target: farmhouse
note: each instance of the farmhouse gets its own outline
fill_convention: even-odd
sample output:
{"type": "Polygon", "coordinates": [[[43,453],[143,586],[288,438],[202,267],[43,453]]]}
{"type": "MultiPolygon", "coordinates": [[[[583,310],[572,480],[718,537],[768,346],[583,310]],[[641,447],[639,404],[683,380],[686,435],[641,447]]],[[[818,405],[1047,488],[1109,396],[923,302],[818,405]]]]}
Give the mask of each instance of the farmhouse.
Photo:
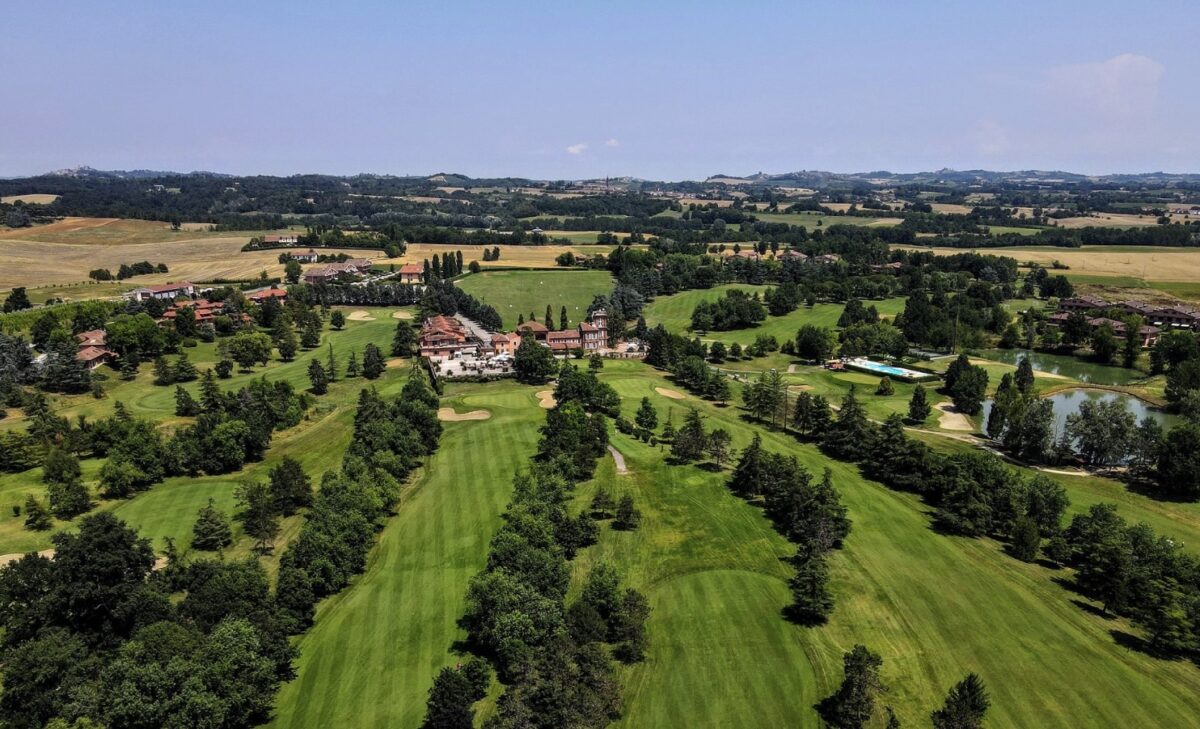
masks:
{"type": "Polygon", "coordinates": [[[582,322],[575,328],[558,331],[553,331],[536,321],[527,321],[517,327],[517,332],[522,334],[527,332],[533,335],[536,341],[549,347],[557,353],[563,353],[578,349],[588,352],[595,352],[607,347],[607,314],[605,310],[599,309],[590,315],[588,321],[582,322]]]}
{"type": "Polygon", "coordinates": [[[493,335],[490,342],[493,352],[498,355],[514,355],[521,342],[521,335],[514,333],[499,333],[493,335]]]}
{"type": "Polygon", "coordinates": [[[546,326],[532,319],[516,326],[516,331],[520,334],[531,333],[537,341],[545,344],[548,330],[546,326]]]}
{"type": "Polygon", "coordinates": [[[319,259],[319,254],[310,248],[306,253],[287,253],[288,258],[304,263],[317,263],[319,259]]]}
{"type": "Polygon", "coordinates": [[[293,245],[299,242],[299,234],[290,233],[292,234],[274,235],[270,235],[264,236],[263,240],[265,244],[278,245],[293,245]]]}
{"type": "MultiPolygon", "coordinates": [[[[1108,326],[1117,338],[1125,338],[1128,327],[1125,322],[1104,317],[1088,319],[1088,323],[1093,329],[1103,326],[1108,326]]],[[[1148,348],[1157,343],[1160,333],[1160,328],[1149,325],[1141,325],[1138,332],[1142,348],[1148,348]]]]}
{"type": "Polygon", "coordinates": [[[415,263],[409,263],[402,265],[397,274],[400,283],[405,284],[423,284],[424,265],[415,263]]]}
{"type": "Polygon", "coordinates": [[[269,299],[276,299],[281,303],[287,299],[288,293],[285,289],[278,288],[271,286],[252,290],[244,292],[246,297],[249,301],[260,305],[269,299]]]}
{"type": "Polygon", "coordinates": [[[808,256],[802,252],[793,249],[789,249],[781,252],[778,256],[779,259],[784,260],[793,260],[802,263],[808,261],[808,256]]]}
{"type": "Polygon", "coordinates": [[[89,370],[94,370],[100,366],[111,361],[115,358],[115,354],[107,348],[106,333],[104,329],[96,329],[78,333],[75,337],[78,348],[75,358],[84,363],[89,370]]]}
{"type": "Polygon", "coordinates": [[[311,284],[329,283],[343,276],[354,276],[364,274],[370,270],[372,263],[369,259],[349,259],[343,262],[330,264],[304,272],[304,282],[311,284]]]}
{"type": "Polygon", "coordinates": [[[138,288],[124,294],[125,298],[140,302],[151,299],[166,300],[173,300],[182,296],[192,297],[196,295],[196,287],[191,282],[180,282],[176,283],[138,288]]]}
{"type": "Polygon", "coordinates": [[[423,322],[419,339],[421,356],[437,359],[452,358],[461,353],[478,351],[480,342],[474,339],[466,327],[455,318],[438,315],[428,318],[423,322]]]}
{"type": "Polygon", "coordinates": [[[1101,298],[1093,296],[1083,296],[1064,299],[1060,301],[1059,306],[1060,310],[1069,312],[1076,311],[1086,312],[1091,310],[1108,308],[1109,302],[1101,298]]]}

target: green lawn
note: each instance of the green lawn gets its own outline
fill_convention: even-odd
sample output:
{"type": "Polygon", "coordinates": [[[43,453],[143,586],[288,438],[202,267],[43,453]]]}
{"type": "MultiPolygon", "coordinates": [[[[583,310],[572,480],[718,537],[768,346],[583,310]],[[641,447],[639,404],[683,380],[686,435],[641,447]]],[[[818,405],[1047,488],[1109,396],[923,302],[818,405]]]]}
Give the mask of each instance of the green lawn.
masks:
{"type": "Polygon", "coordinates": [[[586,317],[587,309],[596,295],[611,293],[613,277],[606,271],[563,270],[559,271],[491,271],[470,275],[455,282],[459,288],[496,308],[502,317],[505,328],[515,328],[519,314],[527,318],[532,312],[541,323],[547,304],[551,306],[555,323],[557,327],[561,307],[566,305],[570,324],[574,325],[586,317]]]}
{"type": "MultiPolygon", "coordinates": [[[[306,419],[294,428],[276,433],[264,462],[248,464],[242,471],[217,476],[173,477],[128,500],[99,501],[97,509],[111,510],[152,540],[156,550],[162,551],[168,536],[183,550],[189,545],[192,525],[198,510],[211,498],[230,516],[236,511],[234,492],[239,482],[248,478],[265,479],[268,470],[286,455],[298,459],[316,483],[325,470],[336,467],[350,438],[354,406],[359,390],[372,384],[384,395],[397,393],[408,375],[407,363],[389,369],[373,384],[362,378],[336,381],[326,395],[317,398],[306,419]]],[[[220,382],[222,389],[235,389],[260,376],[272,381],[285,379],[301,390],[309,386],[306,370],[309,359],[319,357],[324,361],[330,342],[343,368],[350,351],[360,352],[371,341],[387,351],[395,324],[390,309],[372,310],[375,321],[348,322],[344,331],[325,330],[321,349],[300,353],[292,363],[273,361],[267,366],[220,382]]],[[[123,401],[131,413],[167,424],[183,424],[188,420],[174,417],[174,387],[153,386],[150,366],[144,365],[136,381],[122,382],[113,375],[107,397],[98,401],[89,395],[51,398],[57,413],[73,418],[82,413],[93,419],[110,414],[116,401],[123,401]]],[[[23,528],[23,517],[13,517],[11,506],[22,505],[29,494],[45,500],[40,467],[21,473],[0,475],[0,555],[49,548],[52,531],[32,532],[23,528]]],[[[203,344],[187,352],[202,371],[215,362],[215,344],[203,344]]],[[[83,460],[83,481],[94,488],[102,459],[83,460]]],[[[26,428],[20,417],[9,417],[4,427],[26,428]]],[[[286,542],[291,527],[298,528],[298,519],[287,522],[280,543],[286,542]]],[[[249,539],[236,542],[234,553],[249,551],[249,539]]],[[[198,383],[189,383],[187,388],[198,397],[198,383]]],[[[70,528],[70,522],[56,522],[55,529],[70,528]]],[[[235,534],[240,535],[240,527],[235,521],[235,534]]]]}
{"type": "Polygon", "coordinates": [[[534,395],[536,389],[506,382],[483,385],[449,385],[443,404],[461,412],[484,408],[493,414],[489,420],[446,423],[440,446],[383,531],[363,574],[348,589],[319,605],[316,624],[299,642],[298,678],[283,687],[278,698],[274,727],[417,727],[423,717],[428,690],[437,671],[460,660],[450,649],[465,634],[456,627],[469,579],[485,565],[488,544],[509,498],[514,473],[527,464],[545,416],[534,395]]]}
{"type": "MultiPolygon", "coordinates": [[[[830,559],[838,605],[828,626],[804,629],[785,622],[780,613],[789,601],[785,581],[789,569],[778,560],[792,551],[755,508],[730,496],[723,486],[729,470],[717,475],[695,466],[667,466],[659,450],[618,435],[612,440],[625,456],[632,475],[618,476],[607,463],[576,497],[583,505],[599,483],[633,492],[644,515],[642,528],[630,534],[603,530],[600,545],[576,558],[576,582],[594,560],[612,561],[655,607],[649,623],[650,648],[646,662],[622,670],[626,709],[621,726],[819,726],[812,704],[833,690],[840,679],[841,653],[860,641],[884,656],[883,678],[892,689],[880,702],[893,705],[906,726],[924,726],[950,685],[971,670],[981,674],[993,698],[988,727],[1189,726],[1200,709],[1200,669],[1188,662],[1160,661],[1118,645],[1110,631],[1132,629],[1121,620],[1106,620],[1072,603],[1082,598],[1054,582],[1063,573],[1011,559],[992,541],[945,537],[932,531],[927,508],[911,495],[897,493],[862,478],[854,466],[830,460],[783,434],[760,431],[768,448],[793,454],[815,474],[829,466],[855,526],[843,549],[830,559]]],[[[663,417],[673,407],[676,425],[688,406],[698,407],[710,428],[721,426],[733,434],[735,448],[744,447],[757,427],[746,424],[737,408],[664,398],[653,389],[672,385],[640,363],[607,363],[602,376],[622,393],[625,414],[631,416],[642,396],[649,396],[663,417]]],[[[1161,504],[1113,487],[1111,482],[1063,478],[1077,509],[1096,499],[1116,500],[1127,518],[1178,525],[1165,531],[1196,541],[1198,512],[1192,505],[1161,504]]]]}
{"type": "MultiPolygon", "coordinates": [[[[702,339],[750,345],[758,335],[773,335],[781,342],[793,338],[801,325],[808,324],[833,328],[845,307],[841,304],[821,303],[810,308],[804,305],[784,316],[778,317],[769,316],[756,327],[730,331],[710,331],[702,339]]],[[[657,298],[645,307],[644,316],[649,326],[662,324],[673,333],[688,335],[692,312],[698,304],[704,301],[715,301],[731,289],[762,293],[769,287],[744,284],[726,284],[707,289],[697,289],[657,298]]],[[[889,318],[903,310],[905,299],[898,297],[893,299],[864,301],[864,306],[875,306],[883,318],[889,318]]]]}

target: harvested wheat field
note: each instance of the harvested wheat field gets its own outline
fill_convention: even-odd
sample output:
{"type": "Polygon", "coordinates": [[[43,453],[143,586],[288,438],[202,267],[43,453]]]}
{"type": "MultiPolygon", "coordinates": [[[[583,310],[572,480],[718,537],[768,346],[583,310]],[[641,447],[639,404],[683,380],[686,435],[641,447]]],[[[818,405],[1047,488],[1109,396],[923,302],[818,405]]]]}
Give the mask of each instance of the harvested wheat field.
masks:
{"type": "Polygon", "coordinates": [[[662,387],[654,387],[655,391],[659,394],[667,398],[681,400],[686,399],[686,395],[676,390],[662,387]]]}
{"type": "Polygon", "coordinates": [[[1105,246],[1086,246],[1079,248],[1061,248],[1045,246],[1027,246],[981,249],[969,249],[910,246],[900,246],[908,249],[929,251],[941,255],[951,255],[972,250],[983,253],[1013,257],[1022,263],[1032,262],[1047,266],[1056,260],[1068,266],[1067,274],[1118,277],[1130,277],[1153,281],[1200,281],[1200,249],[1189,248],[1105,246]]]}
{"type": "Polygon", "coordinates": [[[36,193],[32,194],[28,194],[4,196],[0,197],[0,203],[7,204],[14,204],[19,202],[27,204],[47,205],[52,203],[60,197],[56,194],[43,194],[36,193]]]}
{"type": "Polygon", "coordinates": [[[537,246],[511,245],[499,246],[501,254],[498,261],[483,261],[483,253],[485,249],[491,250],[493,246],[429,244],[413,243],[408,245],[405,256],[376,260],[376,264],[385,265],[394,264],[399,266],[405,263],[421,263],[426,260],[432,260],[433,256],[462,251],[464,266],[476,260],[482,268],[520,267],[527,268],[557,268],[556,258],[563,253],[569,251],[578,256],[591,256],[599,253],[608,254],[614,246],[606,245],[537,246]]]}
{"type": "MultiPolygon", "coordinates": [[[[0,231],[0,252],[6,264],[0,268],[0,290],[22,285],[30,288],[85,282],[91,269],[107,268],[115,272],[121,264],[145,260],[168,265],[169,273],[138,276],[124,282],[135,286],[159,284],[184,280],[200,282],[218,279],[250,279],[264,271],[273,276],[282,276],[284,266],[278,262],[278,251],[241,252],[241,248],[251,237],[249,233],[213,233],[206,230],[187,230],[200,224],[185,224],[181,231],[173,231],[168,223],[108,218],[66,218],[47,225],[0,231]]],[[[346,251],[352,255],[363,255],[362,251],[346,251]]]]}
{"type": "Polygon", "coordinates": [[[439,420],[449,422],[488,420],[491,416],[490,411],[481,409],[463,413],[457,413],[451,408],[439,408],[437,415],[439,420]]]}
{"type": "Polygon", "coordinates": [[[552,390],[544,390],[536,393],[536,396],[539,400],[539,406],[545,409],[550,409],[555,407],[557,403],[552,390]]]}
{"type": "Polygon", "coordinates": [[[347,315],[347,320],[360,322],[373,321],[376,319],[367,310],[357,310],[347,315]]]}

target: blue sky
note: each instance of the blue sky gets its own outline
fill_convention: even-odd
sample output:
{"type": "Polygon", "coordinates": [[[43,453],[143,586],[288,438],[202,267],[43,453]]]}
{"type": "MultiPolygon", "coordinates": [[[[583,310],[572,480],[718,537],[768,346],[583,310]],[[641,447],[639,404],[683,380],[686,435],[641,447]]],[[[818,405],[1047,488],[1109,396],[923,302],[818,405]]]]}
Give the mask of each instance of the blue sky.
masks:
{"type": "Polygon", "coordinates": [[[0,45],[0,177],[78,166],[289,174],[298,172],[505,175],[558,179],[618,175],[671,179],[798,170],[1065,169],[1087,173],[1200,170],[1200,14],[1185,2],[744,2],[287,2],[80,2],[13,3],[4,10],[5,39],[0,45]]]}

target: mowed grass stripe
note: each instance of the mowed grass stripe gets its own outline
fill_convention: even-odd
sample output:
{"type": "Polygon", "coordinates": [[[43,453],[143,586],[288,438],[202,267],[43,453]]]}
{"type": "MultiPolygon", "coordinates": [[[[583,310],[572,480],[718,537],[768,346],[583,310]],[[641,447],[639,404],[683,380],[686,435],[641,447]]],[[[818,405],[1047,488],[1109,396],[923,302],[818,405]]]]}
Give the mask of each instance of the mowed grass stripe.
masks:
{"type": "Polygon", "coordinates": [[[429,687],[437,670],[458,659],[449,650],[461,634],[455,622],[461,615],[468,580],[485,564],[487,547],[510,495],[513,475],[531,456],[544,415],[528,390],[509,383],[453,386],[447,404],[459,410],[485,408],[494,414],[490,420],[447,423],[440,448],[427,464],[417,484],[382,533],[366,572],[349,588],[320,607],[316,626],[299,641],[298,678],[280,690],[274,727],[352,726],[357,727],[411,727],[420,724],[429,687]]]}
{"type": "MultiPolygon", "coordinates": [[[[989,727],[1191,726],[1200,712],[1200,670],[1188,661],[1161,661],[1120,645],[1113,632],[1137,632],[1123,620],[1105,620],[1074,603],[1081,598],[1055,581],[1069,574],[1011,559],[996,542],[949,537],[931,530],[929,508],[912,495],[895,492],[862,478],[855,466],[831,460],[812,447],[745,422],[738,408],[720,408],[698,400],[672,401],[657,395],[653,388],[671,384],[643,364],[607,362],[603,377],[621,392],[626,418],[646,394],[663,415],[674,406],[677,427],[687,406],[696,406],[707,420],[706,428],[727,428],[739,450],[759,431],[768,449],[792,454],[817,477],[828,465],[855,525],[844,547],[829,558],[837,605],[828,625],[818,628],[797,628],[784,621],[779,611],[790,602],[784,581],[791,570],[778,557],[792,552],[761,518],[737,520],[724,507],[726,477],[694,466],[667,467],[659,450],[617,435],[614,439],[635,475],[617,478],[602,468],[595,482],[633,490],[644,515],[641,529],[630,534],[603,530],[599,546],[582,554],[574,577],[581,579],[590,560],[604,559],[615,565],[632,585],[645,590],[655,610],[649,621],[650,647],[646,662],[624,670],[627,713],[622,726],[708,726],[713,716],[732,717],[725,725],[818,726],[812,703],[833,691],[841,678],[841,655],[856,643],[864,643],[884,656],[883,678],[892,688],[881,700],[894,706],[905,725],[927,725],[928,712],[940,705],[949,686],[971,670],[981,673],[993,697],[989,727]],[[745,586],[679,585],[730,568],[737,574],[780,575],[768,578],[780,590],[774,599],[757,596],[745,586]],[[748,665],[736,660],[743,647],[772,635],[778,645],[799,644],[786,660],[760,648],[748,665]],[[656,703],[672,703],[677,693],[703,705],[703,715],[657,715],[656,703]],[[709,656],[713,627],[704,627],[708,616],[719,614],[730,625],[721,645],[729,656],[709,656]],[[707,695],[714,673],[723,685],[738,686],[744,679],[733,667],[751,676],[754,689],[707,695]],[[735,538],[758,546],[746,553],[728,543],[735,538]],[[757,551],[757,568],[742,562],[757,551]],[[758,691],[783,681],[783,690],[758,691]]],[[[1132,521],[1153,510],[1162,520],[1177,506],[1146,503],[1144,498],[1128,493],[1120,508],[1132,521]]],[[[1186,507],[1177,512],[1180,532],[1194,534],[1186,507]]],[[[595,484],[583,488],[578,502],[589,500],[595,484]]]]}

